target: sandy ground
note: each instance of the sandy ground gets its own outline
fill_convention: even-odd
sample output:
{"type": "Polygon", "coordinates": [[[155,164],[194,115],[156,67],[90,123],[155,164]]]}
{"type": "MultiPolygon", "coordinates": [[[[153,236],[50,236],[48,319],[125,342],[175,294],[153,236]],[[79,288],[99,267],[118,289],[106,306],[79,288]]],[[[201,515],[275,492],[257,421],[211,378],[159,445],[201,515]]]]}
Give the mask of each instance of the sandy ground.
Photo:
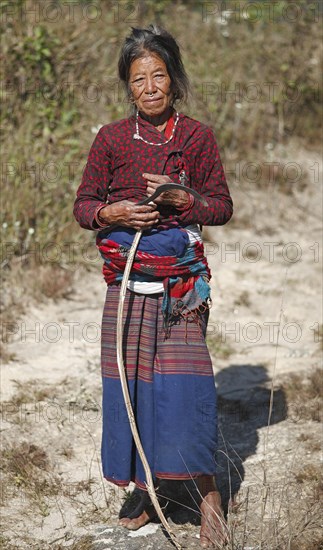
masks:
{"type": "MultiPolygon", "coordinates": [[[[206,252],[213,275],[212,286],[213,305],[208,333],[219,397],[220,439],[218,480],[225,505],[229,504],[229,523],[232,534],[232,548],[293,548],[279,545],[279,540],[297,540],[298,532],[315,531],[316,499],[308,500],[311,483],[296,481],[306,466],[315,470],[319,462],[319,425],[308,412],[302,397],[290,400],[284,388],[295,372],[305,379],[320,363],[320,347],[315,329],[321,324],[321,197],[318,183],[310,180],[304,190],[283,194],[273,185],[266,188],[237,184],[231,186],[237,214],[235,219],[225,227],[205,228],[206,252]],[[267,426],[271,394],[274,400],[269,427],[267,426]]],[[[2,367],[2,445],[5,463],[2,487],[3,548],[56,549],[68,547],[82,548],[80,536],[91,533],[95,550],[153,548],[172,548],[158,524],[152,524],[133,535],[117,527],[117,514],[125,492],[103,481],[100,468],[101,406],[99,356],[100,351],[99,332],[106,288],[98,267],[86,272],[80,269],[76,274],[73,292],[68,299],[32,306],[20,323],[9,347],[15,359],[2,367]],[[43,463],[36,457],[43,452],[43,463]]],[[[175,513],[173,520],[178,539],[186,549],[198,548],[198,526],[175,513]]],[[[308,169],[320,159],[313,153],[304,152],[300,162],[308,169]]]]}

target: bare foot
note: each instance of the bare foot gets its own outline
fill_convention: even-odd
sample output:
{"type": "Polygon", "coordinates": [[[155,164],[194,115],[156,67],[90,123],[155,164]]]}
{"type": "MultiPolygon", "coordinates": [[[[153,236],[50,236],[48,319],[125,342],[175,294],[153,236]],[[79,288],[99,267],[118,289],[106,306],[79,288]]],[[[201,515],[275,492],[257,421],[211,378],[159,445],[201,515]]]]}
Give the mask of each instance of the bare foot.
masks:
{"type": "Polygon", "coordinates": [[[221,496],[217,489],[213,478],[209,476],[203,476],[199,483],[202,500],[200,506],[201,518],[200,541],[202,548],[223,548],[224,544],[228,541],[228,529],[225,521],[221,504],[221,496]]]}
{"type": "Polygon", "coordinates": [[[150,510],[149,512],[144,511],[141,515],[134,519],[126,518],[119,520],[119,524],[124,527],[125,527],[129,530],[137,530],[145,525],[151,521],[155,515],[154,509],[151,514],[150,510]]]}
{"type": "Polygon", "coordinates": [[[142,491],[140,501],[133,512],[127,517],[124,517],[119,520],[119,525],[120,525],[130,530],[136,530],[147,524],[149,522],[155,517],[156,513],[149,496],[146,491],[142,491]]]}

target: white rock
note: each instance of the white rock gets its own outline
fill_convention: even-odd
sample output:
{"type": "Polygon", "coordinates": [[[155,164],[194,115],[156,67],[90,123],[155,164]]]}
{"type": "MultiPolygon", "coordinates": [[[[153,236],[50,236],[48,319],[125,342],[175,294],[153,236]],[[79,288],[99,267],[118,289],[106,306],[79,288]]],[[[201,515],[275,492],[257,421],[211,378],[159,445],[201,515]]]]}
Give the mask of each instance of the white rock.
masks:
{"type": "Polygon", "coordinates": [[[158,528],[158,524],[152,524],[150,523],[137,530],[138,531],[129,532],[128,537],[132,537],[132,538],[136,537],[145,536],[151,535],[157,532],[158,528]]]}

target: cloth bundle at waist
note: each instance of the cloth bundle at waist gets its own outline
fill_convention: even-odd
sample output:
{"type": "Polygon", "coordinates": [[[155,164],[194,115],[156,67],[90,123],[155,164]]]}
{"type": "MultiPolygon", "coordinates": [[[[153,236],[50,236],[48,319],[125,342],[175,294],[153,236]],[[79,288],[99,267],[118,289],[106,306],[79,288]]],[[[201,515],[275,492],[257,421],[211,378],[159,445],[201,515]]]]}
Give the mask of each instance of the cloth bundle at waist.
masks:
{"type": "MultiPolygon", "coordinates": [[[[180,315],[189,320],[198,322],[200,307],[209,307],[210,299],[210,288],[208,282],[211,276],[207,261],[204,255],[203,243],[198,241],[189,245],[189,239],[185,228],[176,227],[162,230],[153,229],[143,233],[134,260],[129,280],[140,281],[163,281],[165,291],[162,308],[165,321],[165,327],[170,326],[172,319],[180,315]]],[[[120,227],[115,229],[100,231],[97,237],[97,246],[104,260],[103,271],[104,278],[108,285],[117,284],[121,282],[131,244],[136,230],[120,227]]]]}

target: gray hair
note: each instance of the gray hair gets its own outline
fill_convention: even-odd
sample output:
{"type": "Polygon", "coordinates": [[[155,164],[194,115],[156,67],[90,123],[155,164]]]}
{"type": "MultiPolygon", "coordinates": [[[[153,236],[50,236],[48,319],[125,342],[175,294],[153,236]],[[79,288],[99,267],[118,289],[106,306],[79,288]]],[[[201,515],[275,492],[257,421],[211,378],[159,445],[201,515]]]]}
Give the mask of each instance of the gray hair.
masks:
{"type": "Polygon", "coordinates": [[[133,61],[144,56],[148,51],[157,54],[164,62],[171,80],[171,88],[173,95],[173,102],[178,101],[186,101],[189,93],[189,81],[183,64],[179,47],[173,36],[164,29],[158,26],[152,24],[145,28],[132,28],[132,32],[124,41],[120,54],[118,65],[119,77],[124,84],[129,98],[131,93],[129,83],[130,67],[133,61]]]}

